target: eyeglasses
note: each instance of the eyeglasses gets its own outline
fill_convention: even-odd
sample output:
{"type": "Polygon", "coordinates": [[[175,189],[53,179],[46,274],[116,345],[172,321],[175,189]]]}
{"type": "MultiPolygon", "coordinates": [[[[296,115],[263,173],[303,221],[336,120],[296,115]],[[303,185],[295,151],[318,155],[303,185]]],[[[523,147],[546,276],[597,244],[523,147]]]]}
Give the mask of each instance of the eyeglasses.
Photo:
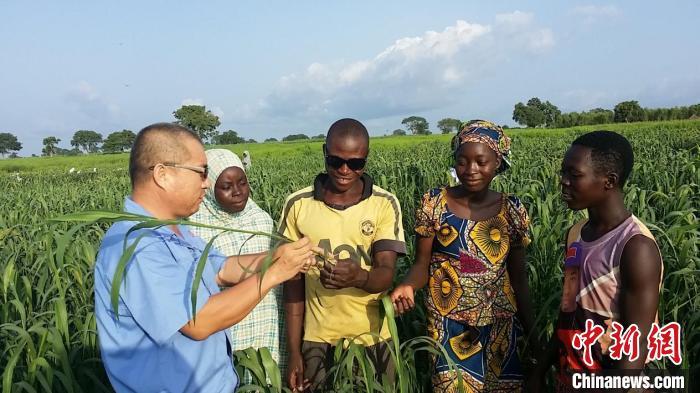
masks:
{"type": "MultiPolygon", "coordinates": [[[[161,163],[161,165],[171,167],[185,169],[198,173],[204,178],[208,178],[209,169],[208,164],[202,167],[196,166],[184,165],[172,163],[161,163]]],[[[149,170],[153,170],[156,165],[148,167],[149,170]]]]}
{"type": "Polygon", "coordinates": [[[345,163],[348,167],[348,168],[355,171],[363,169],[365,167],[367,160],[366,158],[357,158],[345,159],[332,155],[325,155],[325,161],[327,165],[335,169],[340,169],[345,163]]]}

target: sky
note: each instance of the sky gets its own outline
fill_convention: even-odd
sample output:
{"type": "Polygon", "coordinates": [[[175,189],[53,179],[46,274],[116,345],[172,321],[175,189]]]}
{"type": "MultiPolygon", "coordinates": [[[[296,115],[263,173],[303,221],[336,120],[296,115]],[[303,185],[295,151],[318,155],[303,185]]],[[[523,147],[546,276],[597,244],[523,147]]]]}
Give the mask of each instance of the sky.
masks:
{"type": "Polygon", "coordinates": [[[511,125],[514,104],[536,96],[556,104],[563,112],[610,108],[623,100],[638,100],[644,108],[700,104],[700,4],[697,0],[596,2],[558,1],[303,1],[219,1],[197,2],[167,1],[0,1],[0,132],[14,133],[23,145],[20,155],[40,154],[44,137],[60,137],[59,147],[68,148],[75,130],[94,130],[104,135],[124,129],[136,131],[153,122],[174,120],[172,113],[182,105],[200,104],[221,118],[220,131],[234,129],[239,135],[260,141],[303,132],[310,136],[324,133],[335,120],[349,116],[363,122],[373,135],[385,135],[402,126],[401,119],[414,115],[426,117],[434,133],[441,118],[452,117],[464,120],[478,118],[511,125]]]}

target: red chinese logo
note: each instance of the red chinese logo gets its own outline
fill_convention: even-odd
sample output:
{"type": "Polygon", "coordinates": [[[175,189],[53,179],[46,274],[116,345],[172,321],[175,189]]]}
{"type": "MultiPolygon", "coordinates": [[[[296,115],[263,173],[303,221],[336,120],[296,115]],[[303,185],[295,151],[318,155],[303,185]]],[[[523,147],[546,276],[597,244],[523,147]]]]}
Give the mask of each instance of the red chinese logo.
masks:
{"type": "Polygon", "coordinates": [[[592,367],[594,363],[592,356],[592,347],[597,341],[600,336],[604,333],[604,329],[600,326],[596,325],[593,320],[587,318],[585,331],[575,334],[572,339],[572,345],[574,349],[581,350],[583,351],[583,361],[586,366],[592,367]]]}
{"type": "Polygon", "coordinates": [[[660,327],[654,322],[647,338],[649,353],[648,360],[660,360],[667,356],[675,365],[680,365],[682,360],[680,346],[680,341],[681,327],[677,322],[673,322],[660,327]]]}
{"type": "MultiPolygon", "coordinates": [[[[647,344],[648,352],[647,361],[660,360],[667,358],[676,365],[680,365],[682,361],[680,345],[681,335],[681,327],[676,321],[660,327],[657,323],[653,324],[647,336],[647,344]]],[[[633,324],[626,329],[618,322],[612,322],[610,337],[609,356],[615,360],[621,360],[623,355],[627,356],[631,362],[639,359],[639,341],[641,333],[637,325],[633,324]]],[[[571,343],[573,348],[583,352],[582,360],[586,366],[593,367],[592,347],[605,332],[603,327],[596,325],[593,320],[587,319],[584,331],[573,335],[571,343]]]]}
{"type": "Polygon", "coordinates": [[[611,358],[615,360],[620,360],[623,354],[629,357],[630,362],[631,361],[637,360],[639,356],[639,342],[640,332],[638,327],[636,324],[632,324],[626,331],[619,322],[612,322],[612,328],[611,339],[612,343],[609,348],[611,358]]]}

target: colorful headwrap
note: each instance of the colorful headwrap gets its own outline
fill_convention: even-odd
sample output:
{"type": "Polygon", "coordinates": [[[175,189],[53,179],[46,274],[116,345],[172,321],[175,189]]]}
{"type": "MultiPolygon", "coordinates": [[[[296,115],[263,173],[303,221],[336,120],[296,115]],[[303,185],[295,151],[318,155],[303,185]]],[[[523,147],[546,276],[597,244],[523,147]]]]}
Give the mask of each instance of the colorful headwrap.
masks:
{"type": "Polygon", "coordinates": [[[509,157],[510,151],[511,139],[506,135],[501,127],[491,122],[482,120],[472,120],[462,126],[462,128],[452,140],[452,146],[453,154],[456,154],[459,149],[463,144],[471,142],[481,143],[485,144],[496,153],[501,160],[501,165],[497,170],[497,174],[505,171],[510,165],[509,157]]]}

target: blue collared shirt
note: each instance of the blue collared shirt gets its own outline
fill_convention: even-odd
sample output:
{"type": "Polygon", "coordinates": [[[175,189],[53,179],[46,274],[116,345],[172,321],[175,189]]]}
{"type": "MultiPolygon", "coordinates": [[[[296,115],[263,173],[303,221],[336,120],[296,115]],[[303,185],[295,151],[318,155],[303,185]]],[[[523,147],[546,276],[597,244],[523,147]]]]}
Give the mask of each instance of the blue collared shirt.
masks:
{"type": "MultiPolygon", "coordinates": [[[[180,333],[179,329],[192,319],[191,290],[196,266],[205,246],[204,241],[193,235],[187,227],[179,226],[182,238],[166,227],[135,231],[129,235],[129,244],[142,233],[147,233],[140,241],[126,269],[125,278],[119,291],[118,320],[112,310],[110,293],[112,279],[123,250],[123,238],[135,222],[116,222],[107,232],[100,247],[95,266],[95,310],[101,356],[110,381],[117,392],[231,392],[235,390],[238,380],[228,348],[226,331],[220,331],[201,341],[196,341],[180,333]]],[[[197,293],[197,311],[202,308],[210,296],[220,292],[214,278],[227,258],[212,248],[197,293]]],[[[133,213],[151,215],[130,198],[126,198],[124,211],[133,213]]]]}

